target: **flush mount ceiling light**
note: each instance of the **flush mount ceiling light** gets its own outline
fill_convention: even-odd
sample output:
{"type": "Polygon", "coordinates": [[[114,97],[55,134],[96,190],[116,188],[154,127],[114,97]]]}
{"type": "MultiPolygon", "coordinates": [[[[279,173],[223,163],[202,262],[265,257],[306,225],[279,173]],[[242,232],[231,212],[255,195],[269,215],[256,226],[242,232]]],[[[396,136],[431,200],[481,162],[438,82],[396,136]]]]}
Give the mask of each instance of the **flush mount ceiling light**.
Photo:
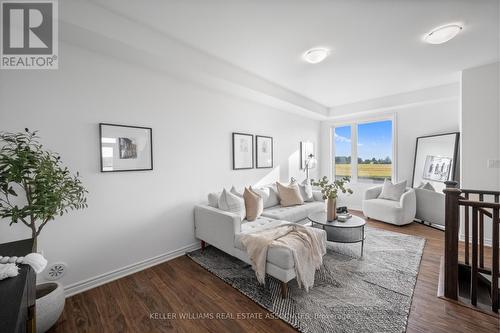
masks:
{"type": "Polygon", "coordinates": [[[434,28],[433,30],[424,36],[424,41],[431,44],[441,44],[453,39],[463,28],[462,24],[454,23],[453,24],[449,24],[434,28]]]}
{"type": "Polygon", "coordinates": [[[315,64],[319,63],[326,59],[330,53],[330,50],[326,48],[318,47],[319,48],[314,48],[310,49],[303,54],[303,56],[304,60],[308,62],[308,63],[315,64]]]}

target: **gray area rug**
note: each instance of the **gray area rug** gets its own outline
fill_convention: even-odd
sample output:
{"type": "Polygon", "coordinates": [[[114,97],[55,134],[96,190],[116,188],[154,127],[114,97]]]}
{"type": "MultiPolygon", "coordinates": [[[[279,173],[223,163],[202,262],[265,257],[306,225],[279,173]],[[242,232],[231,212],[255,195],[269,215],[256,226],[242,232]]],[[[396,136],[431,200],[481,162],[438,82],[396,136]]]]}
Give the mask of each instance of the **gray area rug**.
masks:
{"type": "Polygon", "coordinates": [[[277,316],[302,332],[405,332],[414,289],[425,242],[423,238],[367,227],[364,254],[360,259],[360,244],[346,244],[328,243],[328,251],[324,258],[324,264],[321,270],[316,272],[314,287],[307,294],[303,289],[299,289],[295,280],[289,282],[289,298],[281,299],[280,281],[268,276],[265,285],[259,285],[251,266],[211,246],[206,248],[203,254],[198,250],[187,254],[190,258],[277,316]]]}

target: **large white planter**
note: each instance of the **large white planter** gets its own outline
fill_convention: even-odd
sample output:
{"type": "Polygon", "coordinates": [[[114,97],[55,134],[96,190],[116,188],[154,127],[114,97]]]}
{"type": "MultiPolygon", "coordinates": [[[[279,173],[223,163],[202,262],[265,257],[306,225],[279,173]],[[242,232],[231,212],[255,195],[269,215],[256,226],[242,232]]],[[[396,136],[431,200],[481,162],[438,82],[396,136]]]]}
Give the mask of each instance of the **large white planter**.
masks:
{"type": "Polygon", "coordinates": [[[50,282],[48,283],[43,283],[36,286],[36,325],[37,333],[44,333],[50,329],[57,321],[61,315],[65,304],[65,298],[63,286],[56,282],[50,282]]]}

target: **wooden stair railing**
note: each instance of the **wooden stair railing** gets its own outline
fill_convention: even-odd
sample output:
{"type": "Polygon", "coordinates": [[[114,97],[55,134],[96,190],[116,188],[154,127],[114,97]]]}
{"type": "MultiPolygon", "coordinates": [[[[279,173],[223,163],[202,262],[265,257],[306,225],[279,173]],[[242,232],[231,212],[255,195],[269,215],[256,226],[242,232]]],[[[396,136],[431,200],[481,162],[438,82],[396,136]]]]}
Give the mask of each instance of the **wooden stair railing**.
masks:
{"type": "Polygon", "coordinates": [[[446,182],[447,187],[444,191],[446,196],[445,207],[445,242],[444,265],[444,296],[454,300],[459,300],[459,268],[463,266],[470,270],[470,302],[473,306],[477,306],[478,298],[478,281],[482,274],[488,274],[491,278],[489,287],[492,311],[498,313],[500,305],[499,284],[499,230],[500,192],[479,190],[461,189],[456,188],[457,182],[446,182]],[[485,225],[485,217],[491,218],[492,244],[492,258],[490,267],[485,267],[485,245],[484,241],[485,225]],[[464,207],[464,263],[459,263],[459,241],[460,213],[461,207],[464,207]],[[493,201],[485,201],[485,197],[493,198],[493,201]],[[471,196],[478,197],[477,201],[471,200],[471,196]]]}

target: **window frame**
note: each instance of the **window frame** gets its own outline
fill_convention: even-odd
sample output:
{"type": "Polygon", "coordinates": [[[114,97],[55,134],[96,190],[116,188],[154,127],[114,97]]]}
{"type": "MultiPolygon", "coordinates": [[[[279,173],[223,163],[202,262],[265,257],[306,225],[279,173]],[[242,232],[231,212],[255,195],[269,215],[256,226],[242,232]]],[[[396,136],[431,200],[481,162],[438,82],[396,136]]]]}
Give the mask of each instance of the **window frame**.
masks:
{"type": "Polygon", "coordinates": [[[342,120],[333,122],[329,128],[330,146],[330,174],[333,180],[335,177],[335,169],[336,165],[335,160],[336,149],[335,147],[334,132],[335,128],[347,126],[351,126],[351,183],[356,184],[365,184],[369,185],[374,183],[359,181],[358,178],[358,152],[357,148],[358,138],[358,125],[363,124],[390,120],[392,127],[392,168],[391,177],[392,181],[397,181],[397,135],[397,125],[396,127],[397,118],[395,113],[394,113],[369,117],[360,117],[342,120]]]}

